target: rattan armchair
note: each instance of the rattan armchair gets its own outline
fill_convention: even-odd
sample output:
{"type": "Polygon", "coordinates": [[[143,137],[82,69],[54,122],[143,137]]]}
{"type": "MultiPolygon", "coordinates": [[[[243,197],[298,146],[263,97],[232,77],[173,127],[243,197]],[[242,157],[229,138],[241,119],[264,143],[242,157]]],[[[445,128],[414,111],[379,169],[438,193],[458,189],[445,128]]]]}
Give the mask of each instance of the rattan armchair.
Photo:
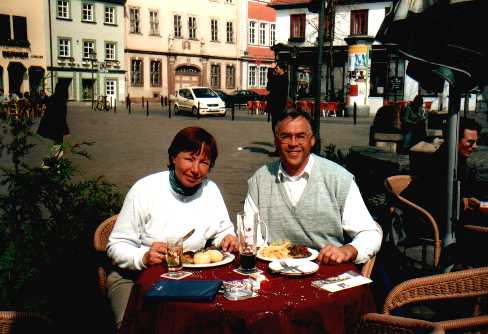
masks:
{"type": "Polygon", "coordinates": [[[480,300],[483,300],[488,294],[488,267],[470,269],[461,271],[430,276],[408,280],[401,283],[391,290],[384,303],[383,313],[388,315],[394,310],[406,305],[416,303],[425,303],[431,301],[456,300],[461,301],[462,299],[474,301],[472,311],[473,317],[446,320],[435,322],[440,326],[448,333],[453,332],[460,333],[470,332],[480,330],[488,330],[488,315],[476,316],[479,312],[480,300]]]}
{"type": "Polygon", "coordinates": [[[428,267],[427,260],[427,254],[426,247],[429,245],[433,246],[433,252],[432,267],[435,271],[439,268],[439,264],[441,253],[441,243],[438,224],[430,213],[425,209],[402,196],[401,193],[412,183],[412,177],[408,175],[397,175],[385,178],[385,187],[390,196],[390,212],[394,212],[395,208],[400,209],[403,213],[404,217],[406,217],[408,226],[412,228],[418,224],[418,228],[424,232],[421,235],[407,236],[407,240],[401,244],[404,250],[404,256],[407,248],[422,246],[422,267],[428,267]]]}
{"type": "Polygon", "coordinates": [[[30,333],[38,332],[39,333],[48,333],[52,331],[52,323],[50,319],[42,315],[36,313],[26,312],[4,311],[0,311],[0,334],[30,333]]]}
{"type": "Polygon", "coordinates": [[[397,333],[406,334],[445,334],[444,330],[437,324],[427,321],[396,316],[374,313],[369,313],[364,316],[359,323],[355,333],[360,334],[399,334],[397,333]]]}
{"type": "Polygon", "coordinates": [[[105,250],[106,252],[106,248],[110,234],[117,219],[117,215],[114,215],[103,222],[99,225],[95,231],[93,241],[95,250],[99,253],[100,257],[100,262],[98,268],[98,276],[99,288],[102,295],[106,296],[106,282],[107,274],[106,270],[107,260],[105,250]]]}

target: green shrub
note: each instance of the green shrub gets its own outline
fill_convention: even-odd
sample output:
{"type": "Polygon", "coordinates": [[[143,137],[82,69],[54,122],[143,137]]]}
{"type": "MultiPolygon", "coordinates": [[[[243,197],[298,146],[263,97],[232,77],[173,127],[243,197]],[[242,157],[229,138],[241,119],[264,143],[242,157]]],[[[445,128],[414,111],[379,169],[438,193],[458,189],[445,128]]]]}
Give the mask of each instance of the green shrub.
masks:
{"type": "MultiPolygon", "coordinates": [[[[104,219],[118,212],[123,198],[114,185],[105,181],[103,177],[93,178],[74,182],[76,169],[72,162],[65,158],[50,158],[46,160],[47,168],[29,166],[24,160],[34,145],[29,142],[33,134],[30,120],[18,120],[12,119],[1,124],[0,155],[10,160],[7,166],[0,166],[0,309],[27,310],[50,314],[61,305],[54,305],[61,295],[71,293],[63,290],[69,278],[74,285],[81,283],[76,278],[77,269],[85,270],[94,257],[92,246],[92,238],[95,228],[104,219]]],[[[84,148],[91,143],[82,143],[64,147],[65,152],[89,157],[84,148]]]]}

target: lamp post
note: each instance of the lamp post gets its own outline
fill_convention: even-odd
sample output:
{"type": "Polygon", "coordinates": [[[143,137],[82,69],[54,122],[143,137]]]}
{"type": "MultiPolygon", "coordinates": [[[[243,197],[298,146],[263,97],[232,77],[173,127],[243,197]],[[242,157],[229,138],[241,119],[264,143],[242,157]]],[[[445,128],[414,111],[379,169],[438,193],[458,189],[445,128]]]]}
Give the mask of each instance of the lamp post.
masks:
{"type": "Polygon", "coordinates": [[[96,62],[96,52],[92,50],[91,50],[89,54],[90,55],[91,67],[92,84],[91,87],[91,104],[92,110],[94,107],[94,85],[95,87],[94,78],[94,62],[96,62]]]}

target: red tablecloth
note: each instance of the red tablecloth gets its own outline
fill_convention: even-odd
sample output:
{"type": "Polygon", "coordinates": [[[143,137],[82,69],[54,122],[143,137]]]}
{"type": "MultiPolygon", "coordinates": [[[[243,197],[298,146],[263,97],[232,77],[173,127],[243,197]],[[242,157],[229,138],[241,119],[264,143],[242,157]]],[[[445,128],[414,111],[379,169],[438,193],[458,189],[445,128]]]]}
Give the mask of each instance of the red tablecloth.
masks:
{"type": "MultiPolygon", "coordinates": [[[[121,333],[271,333],[341,333],[350,332],[355,323],[363,314],[375,311],[374,301],[368,284],[334,293],[329,292],[311,286],[312,281],[337,275],[349,270],[357,270],[353,264],[344,264],[336,266],[321,265],[317,273],[304,277],[288,277],[269,273],[266,262],[259,262],[258,267],[263,270],[268,280],[261,283],[261,289],[258,297],[239,301],[230,301],[224,298],[222,294],[218,294],[212,303],[183,302],[144,303],[144,294],[160,277],[165,270],[162,266],[152,267],[142,272],[132,292],[126,311],[121,333]]],[[[232,271],[238,264],[232,263],[221,267],[193,270],[193,275],[186,278],[190,280],[207,279],[233,280],[246,278],[232,271]]]]}

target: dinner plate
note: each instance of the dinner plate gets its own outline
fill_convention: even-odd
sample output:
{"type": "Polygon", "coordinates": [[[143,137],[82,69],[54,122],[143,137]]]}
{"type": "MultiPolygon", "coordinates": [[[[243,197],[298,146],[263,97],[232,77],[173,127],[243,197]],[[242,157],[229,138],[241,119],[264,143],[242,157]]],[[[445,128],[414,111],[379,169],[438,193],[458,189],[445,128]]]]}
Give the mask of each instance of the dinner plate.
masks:
{"type": "MultiPolygon", "coordinates": [[[[297,260],[307,260],[311,261],[315,260],[318,256],[319,252],[316,250],[311,248],[307,248],[307,250],[312,254],[309,256],[304,258],[295,259],[297,260]]],[[[262,250],[259,250],[257,254],[257,258],[262,260],[271,262],[277,260],[286,260],[284,259],[279,259],[266,257],[260,254],[262,250]]],[[[294,259],[296,258],[287,258],[285,259],[296,260],[294,259]]]]}
{"type": "Polygon", "coordinates": [[[222,254],[224,254],[224,258],[220,261],[206,264],[197,264],[183,263],[183,267],[188,268],[203,268],[214,267],[230,263],[231,262],[235,259],[235,255],[231,253],[226,252],[222,254]]]}
{"type": "Polygon", "coordinates": [[[287,259],[285,260],[276,260],[269,263],[269,267],[271,271],[279,273],[283,275],[292,276],[297,276],[308,275],[316,272],[319,268],[318,264],[309,260],[299,259],[287,259]],[[286,264],[283,266],[282,264],[286,264]]]}

